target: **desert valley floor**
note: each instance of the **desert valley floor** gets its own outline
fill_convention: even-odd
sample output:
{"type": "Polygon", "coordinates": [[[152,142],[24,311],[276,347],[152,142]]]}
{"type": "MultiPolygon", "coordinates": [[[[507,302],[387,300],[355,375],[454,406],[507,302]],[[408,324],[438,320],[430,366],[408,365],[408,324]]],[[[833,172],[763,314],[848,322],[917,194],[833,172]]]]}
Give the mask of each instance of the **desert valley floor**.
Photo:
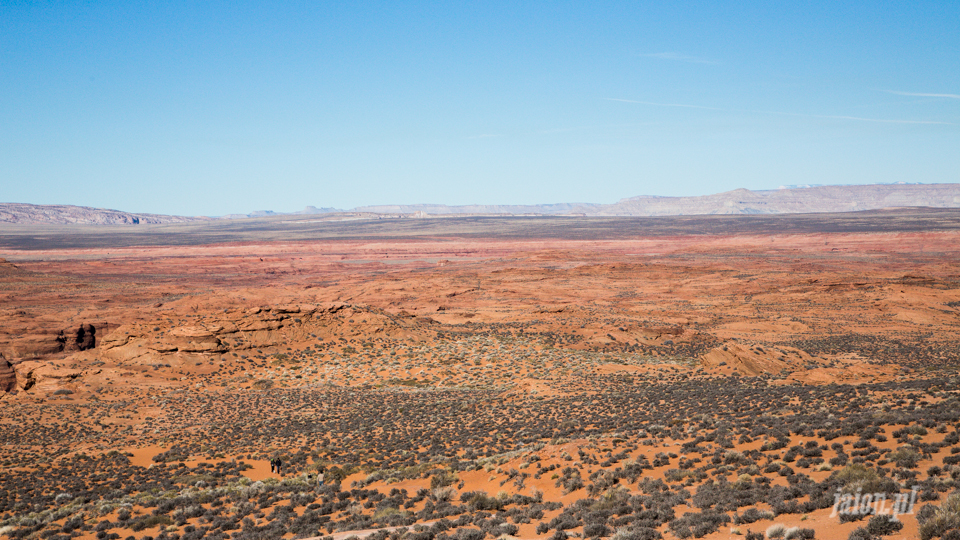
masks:
{"type": "Polygon", "coordinates": [[[665,218],[481,217],[413,219],[279,218],[155,226],[0,226],[0,536],[18,539],[153,540],[343,538],[438,540],[609,538],[628,540],[688,538],[960,538],[960,407],[960,211],[919,209],[828,215],[665,218]],[[270,470],[275,456],[282,460],[282,475],[270,470]]]}

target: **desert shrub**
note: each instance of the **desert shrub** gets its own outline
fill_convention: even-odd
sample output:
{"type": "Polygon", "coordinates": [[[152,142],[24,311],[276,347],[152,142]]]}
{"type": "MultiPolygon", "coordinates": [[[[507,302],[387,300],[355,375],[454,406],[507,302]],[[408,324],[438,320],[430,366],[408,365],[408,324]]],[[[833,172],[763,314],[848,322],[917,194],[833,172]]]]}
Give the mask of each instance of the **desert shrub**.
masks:
{"type": "Polygon", "coordinates": [[[465,503],[474,510],[501,510],[504,505],[504,501],[499,498],[491,496],[481,490],[474,492],[467,492],[461,495],[461,501],[465,503]]]}
{"type": "Polygon", "coordinates": [[[815,532],[813,529],[796,527],[791,527],[784,532],[784,540],[809,540],[815,538],[815,532]]]}
{"type": "Polygon", "coordinates": [[[669,469],[664,474],[664,478],[669,482],[681,482],[688,478],[695,479],[699,476],[696,470],[691,470],[669,469]]]}
{"type": "Polygon", "coordinates": [[[634,528],[621,528],[616,531],[611,540],[661,540],[662,536],[660,532],[655,529],[647,527],[638,527],[634,528]]]}
{"type": "Polygon", "coordinates": [[[568,493],[584,488],[584,484],[580,476],[571,476],[563,483],[564,491],[568,493]]]}
{"type": "Polygon", "coordinates": [[[844,492],[851,493],[861,489],[863,493],[890,492],[899,491],[899,486],[892,480],[880,477],[876,471],[859,463],[853,463],[846,466],[835,474],[834,478],[842,483],[844,492]]]}
{"type": "Polygon", "coordinates": [[[940,507],[930,511],[926,510],[929,505],[924,507],[917,515],[917,519],[919,523],[919,531],[921,540],[929,540],[936,537],[943,537],[948,531],[960,529],[960,493],[954,493],[943,502],[940,507]]]}
{"type": "Polygon", "coordinates": [[[727,523],[731,519],[726,514],[711,512],[702,512],[700,513],[686,513],[680,518],[672,520],[668,525],[671,531],[679,538],[683,539],[693,537],[700,538],[706,535],[717,531],[721,525],[727,523]]]}
{"type": "Polygon", "coordinates": [[[349,475],[356,471],[356,467],[348,467],[346,466],[342,468],[335,466],[327,470],[324,477],[325,483],[330,485],[339,484],[349,475]]]}
{"type": "Polygon", "coordinates": [[[169,525],[173,523],[173,521],[169,516],[163,515],[151,515],[149,516],[145,516],[136,520],[130,525],[130,529],[136,532],[138,532],[148,528],[152,528],[161,525],[169,525]]]}
{"type": "Polygon", "coordinates": [[[178,447],[174,447],[153,457],[152,461],[159,463],[164,463],[180,461],[184,461],[189,458],[189,454],[187,450],[178,447]]]}
{"type": "Polygon", "coordinates": [[[609,535],[609,528],[603,523],[589,523],[584,526],[583,532],[585,537],[599,537],[609,535]]]}
{"type": "Polygon", "coordinates": [[[745,536],[745,540],[765,540],[765,535],[761,532],[753,532],[748,530],[745,536]]]}
{"type": "Polygon", "coordinates": [[[476,529],[468,529],[464,528],[456,531],[453,537],[456,540],[483,540],[486,536],[484,532],[480,530],[476,529]]]}
{"type": "Polygon", "coordinates": [[[772,519],[775,517],[774,513],[768,510],[761,510],[757,508],[749,508],[742,513],[733,515],[733,520],[734,524],[748,524],[753,523],[762,519],[772,519]]]}
{"type": "Polygon", "coordinates": [[[439,502],[447,502],[453,499],[457,492],[453,487],[448,486],[446,487],[439,487],[432,490],[431,494],[433,499],[439,502]]]}
{"type": "Polygon", "coordinates": [[[439,473],[432,476],[430,485],[431,489],[449,486],[458,481],[457,475],[448,470],[444,470],[439,473]]]}
{"type": "Polygon", "coordinates": [[[578,519],[572,515],[567,513],[563,513],[551,520],[548,525],[548,529],[555,529],[559,531],[568,529],[572,529],[580,525],[580,523],[578,519]]]}
{"type": "MultiPolygon", "coordinates": [[[[61,532],[65,534],[70,534],[76,529],[83,527],[83,516],[78,514],[68,519],[61,528],[61,532]]],[[[0,532],[4,529],[0,528],[0,532]]]]}
{"type": "Polygon", "coordinates": [[[908,437],[912,435],[927,435],[928,432],[927,429],[922,426],[918,425],[913,425],[900,429],[896,430],[892,433],[893,437],[898,438],[904,438],[908,437]]]}
{"type": "Polygon", "coordinates": [[[863,519],[864,515],[859,512],[844,512],[839,515],[839,521],[842,523],[846,523],[850,522],[859,521],[863,519]]]}
{"type": "Polygon", "coordinates": [[[879,515],[871,517],[867,526],[867,531],[873,535],[880,536],[893,534],[903,528],[903,524],[898,520],[889,515],[879,515]]]}
{"type": "Polygon", "coordinates": [[[782,524],[777,523],[770,526],[765,530],[767,538],[773,539],[778,538],[782,538],[786,531],[786,527],[782,524]]]}
{"type": "Polygon", "coordinates": [[[887,454],[887,459],[895,462],[899,467],[908,468],[912,468],[916,467],[918,461],[922,458],[921,454],[911,447],[905,446],[887,454]]]}
{"type": "Polygon", "coordinates": [[[866,528],[862,527],[858,527],[850,533],[847,540],[874,540],[874,537],[868,532],[866,528]]]}
{"type": "Polygon", "coordinates": [[[834,457],[829,459],[828,463],[833,466],[841,466],[846,465],[849,460],[849,456],[841,451],[834,457]]]}

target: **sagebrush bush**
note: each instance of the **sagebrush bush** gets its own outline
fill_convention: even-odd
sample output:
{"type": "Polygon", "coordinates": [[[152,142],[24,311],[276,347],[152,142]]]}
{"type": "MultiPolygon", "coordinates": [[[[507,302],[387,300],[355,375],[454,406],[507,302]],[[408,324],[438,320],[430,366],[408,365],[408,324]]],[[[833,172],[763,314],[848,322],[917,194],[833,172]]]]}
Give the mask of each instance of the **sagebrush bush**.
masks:
{"type": "Polygon", "coordinates": [[[783,536],[785,540],[809,540],[815,538],[815,532],[813,529],[796,527],[791,527],[785,531],[783,536]]]}
{"type": "Polygon", "coordinates": [[[661,540],[662,536],[660,532],[655,529],[647,527],[638,527],[634,528],[621,528],[616,531],[611,540],[661,540]]]}
{"type": "Polygon", "coordinates": [[[950,531],[960,529],[960,493],[954,493],[947,498],[940,506],[932,511],[926,511],[927,506],[917,514],[917,518],[920,525],[919,532],[921,540],[929,540],[936,537],[942,537],[950,531]]]}
{"type": "Polygon", "coordinates": [[[887,454],[887,459],[895,462],[899,467],[906,468],[912,468],[916,467],[918,461],[922,459],[922,455],[913,448],[909,446],[905,446],[899,448],[896,450],[887,454]]]}
{"type": "Polygon", "coordinates": [[[431,494],[434,500],[438,502],[447,502],[453,499],[457,492],[453,487],[448,486],[446,487],[442,487],[436,488],[432,490],[431,494]]]}
{"type": "Polygon", "coordinates": [[[786,527],[782,524],[778,523],[770,526],[765,531],[767,538],[773,539],[778,538],[782,538],[786,531],[786,527]]]}
{"type": "Polygon", "coordinates": [[[889,479],[880,477],[876,471],[860,463],[853,463],[846,466],[836,473],[836,479],[843,483],[843,491],[846,493],[852,493],[860,489],[864,493],[889,492],[899,491],[899,487],[896,483],[889,479]]]}
{"type": "Polygon", "coordinates": [[[867,526],[867,530],[871,535],[880,536],[889,535],[895,533],[903,528],[903,524],[898,520],[889,515],[877,515],[870,518],[867,526]]]}

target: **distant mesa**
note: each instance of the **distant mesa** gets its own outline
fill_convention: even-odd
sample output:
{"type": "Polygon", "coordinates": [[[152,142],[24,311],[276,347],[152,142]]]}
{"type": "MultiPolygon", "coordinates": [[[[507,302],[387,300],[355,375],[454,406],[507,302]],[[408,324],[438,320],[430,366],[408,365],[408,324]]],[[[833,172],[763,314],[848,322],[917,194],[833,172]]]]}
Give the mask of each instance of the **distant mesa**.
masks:
{"type": "Polygon", "coordinates": [[[129,225],[174,223],[218,219],[262,218],[287,215],[327,215],[334,220],[337,214],[348,214],[345,218],[417,217],[467,215],[507,216],[516,215],[555,215],[597,217],[647,217],[664,216],[834,213],[909,207],[960,208],[960,184],[913,184],[900,183],[864,185],[809,185],[781,186],[777,189],[755,191],[740,189],[711,195],[682,197],[640,196],[623,199],[613,204],[569,203],[527,205],[469,205],[451,206],[440,204],[391,205],[362,206],[347,211],[328,207],[306,206],[302,211],[286,214],[267,210],[221,216],[217,218],[135,214],[120,211],[73,206],[51,206],[14,203],[0,203],[0,223],[129,225]]]}
{"type": "Polygon", "coordinates": [[[0,203],[0,223],[43,224],[66,225],[70,224],[93,225],[129,225],[179,223],[210,220],[211,218],[174,216],[151,214],[132,213],[109,209],[105,209],[67,205],[37,205],[21,203],[0,203]]]}
{"type": "Polygon", "coordinates": [[[877,184],[873,185],[827,186],[812,185],[782,186],[778,189],[755,191],[740,189],[712,195],[683,197],[640,196],[623,199],[613,204],[571,203],[536,205],[475,205],[453,206],[435,204],[370,206],[355,208],[355,212],[403,214],[422,212],[432,215],[470,214],[505,215],[564,215],[638,217],[692,215],[732,215],[810,213],[829,213],[907,207],[960,208],[960,184],[877,184]]]}
{"type": "Polygon", "coordinates": [[[312,206],[307,206],[299,213],[304,214],[312,214],[331,213],[340,212],[341,210],[334,208],[327,207],[319,208],[312,206]]]}
{"type": "Polygon", "coordinates": [[[594,215],[633,216],[656,216],[679,215],[828,213],[911,207],[960,208],[960,184],[878,184],[868,185],[791,187],[774,190],[753,191],[742,189],[708,196],[667,198],[661,197],[633,197],[608,206],[594,215]]]}

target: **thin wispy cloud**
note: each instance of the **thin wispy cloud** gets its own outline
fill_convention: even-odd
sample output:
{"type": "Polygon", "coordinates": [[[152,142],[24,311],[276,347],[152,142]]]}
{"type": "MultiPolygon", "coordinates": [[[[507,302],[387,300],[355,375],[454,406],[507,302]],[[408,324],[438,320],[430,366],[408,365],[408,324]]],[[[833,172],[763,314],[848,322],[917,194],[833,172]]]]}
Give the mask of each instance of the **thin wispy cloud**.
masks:
{"type": "Polygon", "coordinates": [[[688,104],[676,104],[652,102],[614,98],[604,98],[604,100],[661,107],[677,107],[741,113],[760,114],[816,118],[845,120],[880,123],[903,124],[948,125],[954,125],[953,123],[940,121],[887,119],[873,118],[839,115],[823,115],[774,111],[732,109],[728,109],[704,106],[688,104]]]}
{"type": "Polygon", "coordinates": [[[901,91],[883,90],[885,92],[896,95],[919,97],[946,98],[953,99],[960,99],[960,94],[936,93],[928,93],[906,92],[901,91]]]}
{"type": "Polygon", "coordinates": [[[674,52],[663,52],[659,53],[649,53],[639,55],[642,57],[659,59],[663,60],[684,62],[691,63],[715,65],[719,65],[720,62],[708,59],[683,54],[674,52]]]}

